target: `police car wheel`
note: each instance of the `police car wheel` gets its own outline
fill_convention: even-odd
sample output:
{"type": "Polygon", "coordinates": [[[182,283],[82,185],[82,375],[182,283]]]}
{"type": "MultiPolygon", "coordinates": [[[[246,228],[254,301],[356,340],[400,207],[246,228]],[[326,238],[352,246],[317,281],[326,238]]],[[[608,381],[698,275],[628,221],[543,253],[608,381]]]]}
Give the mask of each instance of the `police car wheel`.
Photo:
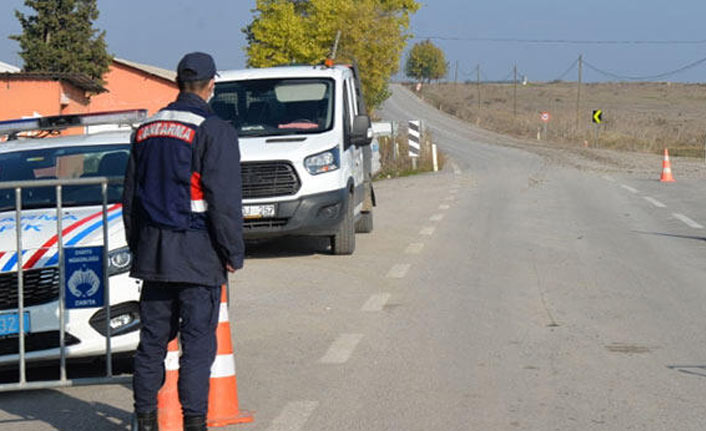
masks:
{"type": "Polygon", "coordinates": [[[349,255],[353,254],[356,245],[355,238],[355,225],[353,213],[353,196],[350,194],[346,209],[346,213],[337,233],[330,238],[331,246],[332,255],[349,255]]]}

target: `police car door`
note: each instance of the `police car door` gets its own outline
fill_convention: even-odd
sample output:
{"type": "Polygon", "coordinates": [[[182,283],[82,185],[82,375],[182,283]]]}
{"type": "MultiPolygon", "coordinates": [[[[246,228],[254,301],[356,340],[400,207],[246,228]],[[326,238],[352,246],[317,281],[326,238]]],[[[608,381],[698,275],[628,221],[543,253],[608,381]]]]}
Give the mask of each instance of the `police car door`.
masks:
{"type": "Polygon", "coordinates": [[[350,76],[345,79],[344,90],[344,112],[346,124],[348,125],[347,129],[349,133],[345,143],[345,148],[346,158],[350,157],[352,170],[351,174],[354,180],[355,194],[355,209],[354,213],[358,214],[361,210],[364,197],[364,182],[363,153],[361,148],[350,143],[350,131],[352,130],[353,120],[358,113],[358,103],[353,85],[355,84],[350,76]]]}

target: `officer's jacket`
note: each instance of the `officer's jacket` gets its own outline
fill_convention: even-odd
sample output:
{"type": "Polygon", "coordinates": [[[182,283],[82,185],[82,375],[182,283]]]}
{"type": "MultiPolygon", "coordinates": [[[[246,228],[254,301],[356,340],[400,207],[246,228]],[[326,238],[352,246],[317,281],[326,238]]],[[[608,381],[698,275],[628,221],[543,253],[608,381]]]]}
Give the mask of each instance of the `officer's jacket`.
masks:
{"type": "Polygon", "coordinates": [[[242,267],[244,251],[242,235],[242,192],[240,158],[237,135],[233,127],[216,116],[207,104],[197,95],[182,92],[176,100],[141,125],[133,135],[131,153],[126,172],[123,200],[123,217],[128,245],[134,257],[130,276],[150,281],[190,283],[216,286],[227,282],[225,265],[229,264],[237,269],[242,267]]]}

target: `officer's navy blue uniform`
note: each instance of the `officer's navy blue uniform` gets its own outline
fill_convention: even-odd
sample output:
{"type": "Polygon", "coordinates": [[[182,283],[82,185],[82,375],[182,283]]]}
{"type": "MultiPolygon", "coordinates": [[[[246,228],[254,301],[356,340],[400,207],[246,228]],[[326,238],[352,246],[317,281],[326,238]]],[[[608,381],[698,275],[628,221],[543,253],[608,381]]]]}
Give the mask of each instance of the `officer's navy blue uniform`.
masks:
{"type": "Polygon", "coordinates": [[[130,275],[144,280],[140,306],[142,325],[139,347],[135,356],[134,388],[136,413],[148,413],[156,410],[156,396],[164,378],[164,359],[168,342],[179,332],[183,351],[180,361],[179,391],[184,415],[206,415],[210,369],[216,352],[215,330],[217,326],[221,285],[227,282],[226,263],[237,270],[243,266],[242,214],[240,157],[236,132],[230,125],[217,117],[198,95],[182,92],[174,102],[146,121],[133,135],[131,155],[126,172],[123,211],[127,240],[134,259],[130,275]]]}

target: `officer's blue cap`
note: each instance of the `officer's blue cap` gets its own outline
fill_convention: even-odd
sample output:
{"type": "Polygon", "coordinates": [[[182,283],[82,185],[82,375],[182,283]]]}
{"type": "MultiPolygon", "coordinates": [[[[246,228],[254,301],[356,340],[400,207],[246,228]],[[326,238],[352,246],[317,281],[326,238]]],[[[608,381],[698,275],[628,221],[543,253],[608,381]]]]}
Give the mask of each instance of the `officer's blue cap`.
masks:
{"type": "Polygon", "coordinates": [[[185,55],[180,61],[177,67],[177,79],[182,82],[189,81],[195,81],[208,80],[217,75],[215,63],[212,57],[208,54],[200,52],[194,52],[185,55]]]}

